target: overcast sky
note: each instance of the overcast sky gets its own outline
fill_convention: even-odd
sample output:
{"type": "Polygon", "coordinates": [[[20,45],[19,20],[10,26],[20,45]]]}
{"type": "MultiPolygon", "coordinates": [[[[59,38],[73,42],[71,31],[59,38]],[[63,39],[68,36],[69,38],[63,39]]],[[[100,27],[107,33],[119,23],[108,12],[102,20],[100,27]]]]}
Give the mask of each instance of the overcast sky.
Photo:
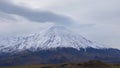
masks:
{"type": "Polygon", "coordinates": [[[93,40],[106,45],[120,49],[120,0],[0,0],[0,34],[15,33],[22,33],[34,31],[39,31],[45,28],[54,24],[58,25],[62,25],[70,28],[75,31],[76,31],[83,36],[91,40],[93,40]]]}

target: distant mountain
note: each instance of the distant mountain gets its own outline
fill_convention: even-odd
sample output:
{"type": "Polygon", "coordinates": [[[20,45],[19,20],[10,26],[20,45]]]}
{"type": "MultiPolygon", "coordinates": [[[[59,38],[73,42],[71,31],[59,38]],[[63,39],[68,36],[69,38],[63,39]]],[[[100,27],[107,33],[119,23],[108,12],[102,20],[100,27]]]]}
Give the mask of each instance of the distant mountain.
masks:
{"type": "Polygon", "coordinates": [[[12,65],[16,65],[33,64],[40,64],[38,63],[45,64],[54,64],[58,63],[73,62],[82,62],[90,60],[99,60],[110,63],[120,63],[120,50],[111,48],[105,46],[92,41],[88,40],[80,35],[65,28],[66,27],[58,26],[54,26],[50,28],[42,31],[42,32],[34,34],[24,36],[0,37],[0,66],[12,65]]]}
{"type": "Polygon", "coordinates": [[[102,49],[104,48],[105,49],[107,48],[102,45],[96,43],[89,40],[88,40],[80,35],[73,32],[69,30],[62,26],[54,26],[50,28],[43,31],[39,33],[29,35],[25,36],[16,36],[18,37],[14,36],[2,37],[0,39],[0,52],[18,52],[26,50],[34,51],[39,50],[41,50],[54,49],[58,47],[65,47],[65,48],[69,47],[74,48],[78,50],[81,48],[85,48],[84,49],[91,47],[91,48],[102,49]]]}

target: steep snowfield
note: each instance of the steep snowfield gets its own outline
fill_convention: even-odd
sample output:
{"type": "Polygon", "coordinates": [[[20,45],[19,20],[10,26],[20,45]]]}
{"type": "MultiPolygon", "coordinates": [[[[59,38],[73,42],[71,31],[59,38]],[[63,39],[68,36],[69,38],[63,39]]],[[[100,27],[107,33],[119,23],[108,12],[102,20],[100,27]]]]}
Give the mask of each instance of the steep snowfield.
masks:
{"type": "Polygon", "coordinates": [[[79,50],[81,48],[86,48],[90,47],[99,49],[103,48],[107,48],[105,46],[101,45],[86,39],[80,35],[69,30],[64,27],[60,26],[52,26],[52,27],[46,30],[41,31],[43,32],[32,34],[33,35],[24,36],[20,36],[14,37],[16,36],[4,37],[0,37],[0,52],[13,52],[22,51],[27,49],[28,50],[34,51],[39,49],[42,50],[47,49],[51,49],[59,47],[71,47],[79,50]]]}

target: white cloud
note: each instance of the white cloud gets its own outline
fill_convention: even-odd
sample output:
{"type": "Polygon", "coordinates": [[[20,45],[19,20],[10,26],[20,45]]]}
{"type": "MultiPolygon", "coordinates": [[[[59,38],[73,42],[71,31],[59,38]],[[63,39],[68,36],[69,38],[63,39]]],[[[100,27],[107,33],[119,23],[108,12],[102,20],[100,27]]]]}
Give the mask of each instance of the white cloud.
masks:
{"type": "Polygon", "coordinates": [[[3,12],[10,14],[18,15],[21,16],[26,17],[24,18],[31,20],[29,21],[41,22],[39,23],[53,22],[56,24],[61,25],[67,25],[65,24],[69,25],[68,24],[70,25],[74,22],[73,19],[72,19],[67,16],[62,15],[54,13],[55,12],[45,11],[40,11],[42,10],[39,11],[26,8],[22,6],[20,6],[13,4],[10,0],[10,2],[6,0],[0,0],[0,11],[3,12]]]}
{"type": "Polygon", "coordinates": [[[38,32],[42,30],[42,29],[46,29],[45,28],[50,26],[54,24],[52,23],[41,23],[30,21],[22,17],[15,15],[10,14],[0,13],[0,34],[23,34],[27,33],[38,32]]]}
{"type": "Polygon", "coordinates": [[[119,19],[120,17],[120,6],[119,8],[120,4],[119,5],[120,1],[120,0],[31,0],[33,1],[27,0],[13,0],[14,3],[18,5],[24,6],[30,8],[35,9],[39,11],[40,10],[46,10],[61,14],[66,15],[71,17],[77,21],[81,24],[82,22],[82,24],[93,23],[113,23],[113,20],[118,20],[115,22],[120,21],[119,19]]]}
{"type": "Polygon", "coordinates": [[[14,3],[18,5],[21,5],[29,8],[36,9],[43,9],[51,7],[49,6],[54,6],[61,2],[64,2],[60,0],[30,0],[32,1],[28,0],[12,0],[13,2],[14,3]]]}

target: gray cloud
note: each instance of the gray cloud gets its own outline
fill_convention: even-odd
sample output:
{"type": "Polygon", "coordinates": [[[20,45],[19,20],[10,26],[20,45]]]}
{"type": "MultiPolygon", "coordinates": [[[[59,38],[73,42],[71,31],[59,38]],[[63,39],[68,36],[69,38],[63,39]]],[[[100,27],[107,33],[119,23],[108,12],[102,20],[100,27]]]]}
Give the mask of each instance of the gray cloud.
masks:
{"type": "Polygon", "coordinates": [[[21,16],[22,16],[32,21],[41,22],[53,22],[60,25],[64,25],[67,24],[68,25],[72,23],[74,21],[70,18],[69,18],[66,16],[59,15],[51,12],[45,11],[37,11],[26,8],[20,6],[14,5],[15,4],[8,2],[10,1],[5,0],[1,0],[0,3],[0,11],[11,14],[15,14],[21,16]]]}
{"type": "MultiPolygon", "coordinates": [[[[49,10],[50,11],[51,11],[62,14],[65,14],[72,17],[73,18],[77,21],[79,22],[77,23],[73,23],[70,28],[76,31],[82,35],[88,38],[89,39],[96,40],[96,41],[101,43],[111,45],[109,46],[115,47],[120,49],[120,14],[120,0],[85,0],[61,0],[61,2],[56,2],[51,5],[48,4],[53,2],[50,1],[57,1],[55,0],[48,1],[44,2],[41,2],[41,0],[36,0],[37,3],[38,1],[38,4],[35,4],[33,2],[32,6],[34,7],[34,5],[38,6],[39,9],[39,3],[39,2],[43,4],[47,4],[49,5],[42,8],[49,10]],[[73,29],[74,28],[76,29],[73,29]]],[[[68,18],[68,17],[56,14],[51,12],[45,11],[37,11],[22,7],[13,4],[8,2],[12,0],[0,0],[0,11],[5,12],[9,14],[14,14],[22,16],[30,20],[38,22],[43,22],[45,24],[44,22],[55,22],[56,24],[63,25],[67,25],[72,23],[73,22],[72,19],[68,18]]],[[[33,23],[30,25],[27,23],[25,27],[31,26],[29,27],[32,28],[28,30],[34,31],[32,26],[37,23],[34,23],[33,23]]],[[[28,6],[32,4],[28,4],[28,5],[27,7],[32,8],[28,6]]],[[[38,25],[43,23],[38,23],[36,24],[38,25]]],[[[29,0],[24,0],[27,1],[28,1],[27,3],[29,3],[29,1],[29,0]]],[[[18,29],[19,24],[17,27],[16,29],[18,29]]],[[[10,29],[11,27],[7,28],[10,29]]],[[[35,28],[36,26],[36,25],[34,26],[35,28]]],[[[3,30],[2,27],[1,30],[3,30]]],[[[21,23],[21,21],[19,22],[21,23]]],[[[0,26],[2,26],[1,24],[0,26]]],[[[21,24],[22,27],[23,28],[23,27],[21,24]]],[[[8,27],[7,25],[6,27],[8,27]]],[[[45,27],[44,25],[43,27],[45,27]]],[[[12,28],[14,29],[16,28],[12,28]]],[[[25,28],[23,29],[24,30],[25,28]]]]}

